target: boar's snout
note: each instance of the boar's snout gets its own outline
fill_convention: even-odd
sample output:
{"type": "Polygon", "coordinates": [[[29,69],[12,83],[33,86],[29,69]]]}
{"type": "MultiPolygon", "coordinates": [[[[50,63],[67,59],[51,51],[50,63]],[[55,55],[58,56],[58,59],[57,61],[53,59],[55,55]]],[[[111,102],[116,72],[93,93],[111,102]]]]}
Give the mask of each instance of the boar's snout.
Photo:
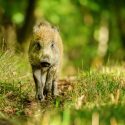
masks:
{"type": "Polygon", "coordinates": [[[51,64],[49,62],[43,61],[41,63],[42,68],[43,67],[50,67],[51,64]]]}
{"type": "Polygon", "coordinates": [[[50,67],[51,65],[50,61],[50,57],[49,53],[46,52],[45,54],[45,52],[44,50],[40,63],[42,67],[50,67]]]}
{"type": "Polygon", "coordinates": [[[40,62],[42,67],[50,67],[51,65],[51,64],[48,57],[44,57],[41,61],[42,62],[40,62]]]}

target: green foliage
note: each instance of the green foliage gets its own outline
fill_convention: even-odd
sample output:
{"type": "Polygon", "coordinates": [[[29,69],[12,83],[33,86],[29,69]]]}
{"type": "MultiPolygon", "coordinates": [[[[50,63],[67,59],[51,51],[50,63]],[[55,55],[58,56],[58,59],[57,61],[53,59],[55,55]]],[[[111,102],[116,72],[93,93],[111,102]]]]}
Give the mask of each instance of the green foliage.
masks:
{"type": "Polygon", "coordinates": [[[1,0],[0,3],[1,7],[0,8],[4,9],[3,10],[3,12],[5,16],[10,18],[10,20],[13,20],[11,21],[17,24],[19,24],[23,22],[23,18],[24,18],[25,11],[27,4],[27,0],[22,0],[20,3],[18,0],[14,0],[6,2],[1,0]]]}
{"type": "MultiPolygon", "coordinates": [[[[43,18],[60,27],[60,29],[63,39],[65,51],[66,56],[69,62],[73,64],[76,67],[84,67],[84,69],[88,69],[92,64],[96,57],[103,58],[106,60],[110,58],[112,60],[123,60],[125,55],[124,54],[124,35],[125,37],[124,28],[125,17],[124,15],[125,9],[125,5],[123,1],[118,1],[120,2],[115,1],[95,0],[97,1],[87,0],[52,0],[54,1],[46,0],[36,0],[37,3],[34,11],[36,19],[40,19],[43,18]],[[100,54],[99,48],[101,44],[99,44],[103,41],[100,38],[100,32],[102,27],[103,27],[107,28],[108,34],[108,36],[106,36],[108,40],[106,44],[107,45],[103,45],[101,50],[105,48],[103,55],[100,54]]],[[[4,16],[6,16],[8,20],[17,25],[17,30],[22,26],[23,26],[26,17],[25,17],[28,9],[29,1],[27,0],[17,1],[19,0],[3,1],[1,0],[0,3],[1,7],[0,11],[3,12],[3,16],[2,20],[4,20],[4,16]]],[[[106,34],[104,30],[101,34],[106,34]]],[[[30,29],[29,34],[32,33],[30,29]]],[[[30,18],[30,14],[29,12],[29,16],[30,18]]],[[[29,21],[26,22],[30,22],[30,19],[29,21]]],[[[31,27],[30,24],[29,27],[31,27]]]]}
{"type": "MultiPolygon", "coordinates": [[[[108,39],[108,49],[106,53],[103,55],[107,58],[106,59],[110,58],[111,60],[115,58],[115,59],[119,60],[123,59],[124,55],[122,47],[121,35],[119,34],[122,32],[118,25],[120,25],[117,19],[118,17],[119,19],[119,13],[115,14],[117,2],[107,1],[98,1],[100,0],[95,1],[89,0],[91,1],[83,0],[76,0],[72,1],[68,0],[63,0],[55,1],[57,0],[52,1],[44,0],[39,0],[37,7],[37,11],[36,12],[40,14],[41,13],[44,18],[55,24],[60,27],[65,47],[65,51],[68,59],[72,61],[75,66],[84,67],[85,69],[91,66],[92,62],[96,56],[97,58],[99,52],[100,54],[100,50],[98,53],[99,44],[100,40],[98,40],[100,36],[99,37],[99,32],[102,25],[107,26],[109,34],[108,39]],[[97,39],[94,37],[95,31],[98,34],[97,39]],[[83,66],[82,64],[83,61],[83,66]]],[[[122,10],[125,6],[121,6],[120,10],[122,10]]],[[[122,18],[121,16],[121,20],[125,20],[122,18]]],[[[121,5],[122,2],[118,3],[121,5]]],[[[103,34],[105,34],[104,31],[103,34]]]]}

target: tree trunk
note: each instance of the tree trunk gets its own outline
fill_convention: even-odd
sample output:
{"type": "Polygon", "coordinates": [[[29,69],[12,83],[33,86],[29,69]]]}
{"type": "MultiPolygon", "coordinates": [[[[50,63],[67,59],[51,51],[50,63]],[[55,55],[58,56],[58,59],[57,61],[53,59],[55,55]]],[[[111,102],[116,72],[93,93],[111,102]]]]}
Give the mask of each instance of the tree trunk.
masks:
{"type": "Polygon", "coordinates": [[[22,25],[21,30],[20,28],[17,32],[17,38],[19,43],[22,44],[23,44],[30,35],[30,34],[32,30],[33,25],[35,21],[35,17],[34,12],[37,1],[38,0],[28,0],[28,7],[27,8],[25,17],[23,27],[22,25]]]}

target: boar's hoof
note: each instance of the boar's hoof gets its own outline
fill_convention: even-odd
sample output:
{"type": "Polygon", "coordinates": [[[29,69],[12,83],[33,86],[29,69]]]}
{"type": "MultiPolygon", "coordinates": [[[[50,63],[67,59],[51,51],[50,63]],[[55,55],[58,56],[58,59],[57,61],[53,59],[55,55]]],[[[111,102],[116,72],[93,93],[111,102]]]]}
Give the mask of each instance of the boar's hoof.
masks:
{"type": "Polygon", "coordinates": [[[44,102],[45,97],[42,95],[38,94],[36,97],[36,99],[37,99],[42,102],[43,100],[44,102]]]}
{"type": "Polygon", "coordinates": [[[54,92],[54,94],[52,91],[52,97],[55,98],[60,97],[59,93],[58,92],[54,92]]]}

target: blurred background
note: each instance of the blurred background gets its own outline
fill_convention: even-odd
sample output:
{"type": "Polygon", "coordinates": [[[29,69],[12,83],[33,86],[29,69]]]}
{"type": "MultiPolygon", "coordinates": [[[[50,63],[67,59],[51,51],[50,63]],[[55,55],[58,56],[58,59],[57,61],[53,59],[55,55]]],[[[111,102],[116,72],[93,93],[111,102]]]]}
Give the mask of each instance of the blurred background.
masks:
{"type": "Polygon", "coordinates": [[[1,49],[7,49],[16,50],[16,52],[27,52],[28,44],[29,44],[32,32],[32,28],[35,23],[36,22],[42,19],[44,19],[57,26],[60,30],[64,45],[64,70],[67,72],[65,73],[73,75],[80,69],[87,70],[91,67],[99,67],[106,64],[110,62],[112,65],[121,62],[125,61],[125,4],[124,0],[91,0],[20,0],[22,1],[16,0],[0,0],[0,45],[1,49]]]}

